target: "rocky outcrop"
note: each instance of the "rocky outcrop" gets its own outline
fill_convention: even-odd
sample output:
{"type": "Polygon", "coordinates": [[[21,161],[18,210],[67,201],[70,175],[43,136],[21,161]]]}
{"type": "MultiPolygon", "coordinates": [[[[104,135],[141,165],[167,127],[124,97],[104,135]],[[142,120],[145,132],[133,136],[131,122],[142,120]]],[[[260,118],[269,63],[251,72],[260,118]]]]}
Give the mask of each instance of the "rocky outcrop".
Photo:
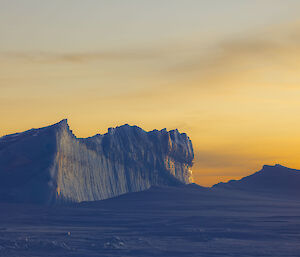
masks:
{"type": "Polygon", "coordinates": [[[57,203],[102,200],[130,192],[142,191],[154,185],[178,185],[192,183],[191,168],[194,156],[192,144],[187,135],[176,130],[168,131],[164,129],[147,132],[138,127],[126,125],[114,128],[110,128],[106,134],[83,139],[75,137],[65,119],[58,123],[51,126],[39,129],[34,129],[21,133],[5,136],[0,139],[0,200],[9,201],[44,203],[57,203]]]}

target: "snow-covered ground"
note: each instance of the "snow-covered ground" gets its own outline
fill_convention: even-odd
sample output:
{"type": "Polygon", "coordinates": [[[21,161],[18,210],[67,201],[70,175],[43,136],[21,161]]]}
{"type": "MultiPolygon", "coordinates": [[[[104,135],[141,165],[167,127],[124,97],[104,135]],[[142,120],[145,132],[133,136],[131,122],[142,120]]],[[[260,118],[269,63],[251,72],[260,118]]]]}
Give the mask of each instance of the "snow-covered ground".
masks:
{"type": "Polygon", "coordinates": [[[280,257],[299,256],[300,250],[300,201],[281,198],[271,198],[222,189],[218,190],[205,189],[192,184],[179,187],[158,187],[142,192],[132,193],[108,200],[96,202],[87,202],[75,205],[46,207],[29,205],[0,204],[0,256],[105,256],[138,256],[199,256],[204,257],[235,256],[240,257],[249,256],[276,256],[280,257]]]}

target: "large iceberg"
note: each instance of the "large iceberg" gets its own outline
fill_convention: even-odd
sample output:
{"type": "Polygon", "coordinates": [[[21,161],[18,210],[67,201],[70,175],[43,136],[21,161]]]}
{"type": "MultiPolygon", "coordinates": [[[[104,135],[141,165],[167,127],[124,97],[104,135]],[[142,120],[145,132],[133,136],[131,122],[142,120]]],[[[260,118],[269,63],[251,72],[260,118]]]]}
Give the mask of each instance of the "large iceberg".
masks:
{"type": "Polygon", "coordinates": [[[136,126],[125,125],[108,129],[107,133],[103,135],[99,134],[88,138],[77,138],[68,127],[67,119],[50,126],[38,129],[33,129],[20,133],[5,136],[0,139],[0,201],[6,201],[40,203],[46,204],[91,201],[106,199],[130,192],[135,192],[145,190],[155,185],[178,185],[192,183],[192,174],[191,169],[193,162],[194,155],[191,141],[186,134],[180,133],[176,130],[168,131],[166,129],[147,132],[136,126]]]}

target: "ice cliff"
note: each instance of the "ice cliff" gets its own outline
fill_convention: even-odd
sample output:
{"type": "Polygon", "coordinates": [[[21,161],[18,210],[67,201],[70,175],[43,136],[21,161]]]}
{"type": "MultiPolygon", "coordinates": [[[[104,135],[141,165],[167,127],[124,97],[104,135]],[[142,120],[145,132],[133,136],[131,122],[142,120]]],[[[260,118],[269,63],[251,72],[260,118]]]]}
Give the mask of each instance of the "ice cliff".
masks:
{"type": "Polygon", "coordinates": [[[187,135],[176,130],[168,131],[164,129],[147,132],[138,127],[126,125],[109,129],[107,133],[103,135],[99,134],[89,138],[76,138],[70,129],[66,119],[54,125],[38,129],[33,129],[20,133],[5,136],[0,139],[0,201],[9,201],[43,203],[57,203],[102,200],[130,192],[142,191],[154,185],[178,185],[192,183],[191,168],[194,156],[192,144],[187,135]]]}

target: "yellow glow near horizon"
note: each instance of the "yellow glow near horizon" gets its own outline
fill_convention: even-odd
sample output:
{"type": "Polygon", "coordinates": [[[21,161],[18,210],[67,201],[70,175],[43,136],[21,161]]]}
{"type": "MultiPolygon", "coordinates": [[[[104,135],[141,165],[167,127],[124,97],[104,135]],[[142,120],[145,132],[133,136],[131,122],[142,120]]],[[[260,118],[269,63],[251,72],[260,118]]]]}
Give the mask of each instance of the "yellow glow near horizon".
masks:
{"type": "MultiPolygon", "coordinates": [[[[0,44],[0,136],[54,123],[67,117],[71,128],[77,137],[86,137],[106,132],[108,128],[126,123],[139,126],[146,130],[178,128],[182,132],[186,132],[193,142],[195,153],[195,164],[193,170],[196,182],[207,186],[223,181],[239,178],[260,169],[262,165],[278,163],[295,168],[300,168],[300,120],[298,116],[300,112],[300,23],[292,18],[300,4],[292,1],[295,8],[285,9],[279,2],[270,7],[268,1],[244,1],[254,10],[258,10],[260,18],[247,20],[231,15],[239,13],[234,10],[246,7],[232,0],[226,2],[234,9],[215,10],[218,14],[202,16],[187,7],[181,11],[182,3],[174,0],[174,12],[183,16],[172,16],[169,12],[169,5],[162,4],[161,14],[148,1],[150,13],[158,15],[156,20],[144,10],[145,17],[124,18],[124,25],[120,20],[112,21],[116,14],[99,17],[94,9],[91,15],[93,19],[80,23],[77,18],[81,15],[78,2],[73,14],[68,12],[68,20],[61,14],[57,14],[58,24],[51,24],[41,16],[31,17],[29,23],[24,25],[28,30],[31,40],[20,30],[17,34],[10,28],[13,24],[6,22],[16,19],[16,23],[21,24],[23,16],[9,17],[0,26],[3,35],[12,36],[10,41],[6,36],[0,44]],[[74,30],[71,20],[77,24],[79,31],[74,30]],[[96,19],[99,23],[99,36],[94,35],[98,30],[96,19]],[[275,14],[283,19],[272,20],[275,14]],[[203,21],[208,21],[208,27],[203,26],[203,21]],[[103,25],[105,20],[112,28],[103,25]],[[42,25],[37,24],[34,20],[40,20],[42,25]],[[261,25],[267,18],[268,24],[261,25]],[[135,24],[138,19],[143,24],[135,24]],[[50,35],[45,33],[47,27],[50,35]],[[40,31],[36,35],[34,29],[40,31]]],[[[43,10],[44,14],[58,13],[54,10],[43,10]]],[[[126,13],[117,13],[124,15],[132,11],[127,5],[126,13]]],[[[206,4],[205,8],[214,10],[214,6],[206,4]]],[[[194,1],[195,11],[201,2],[194,1]]],[[[105,8],[115,8],[106,3],[105,8]]],[[[92,1],[87,1],[89,6],[93,6],[92,1]]],[[[91,10],[85,6],[83,12],[91,10]]]]}

